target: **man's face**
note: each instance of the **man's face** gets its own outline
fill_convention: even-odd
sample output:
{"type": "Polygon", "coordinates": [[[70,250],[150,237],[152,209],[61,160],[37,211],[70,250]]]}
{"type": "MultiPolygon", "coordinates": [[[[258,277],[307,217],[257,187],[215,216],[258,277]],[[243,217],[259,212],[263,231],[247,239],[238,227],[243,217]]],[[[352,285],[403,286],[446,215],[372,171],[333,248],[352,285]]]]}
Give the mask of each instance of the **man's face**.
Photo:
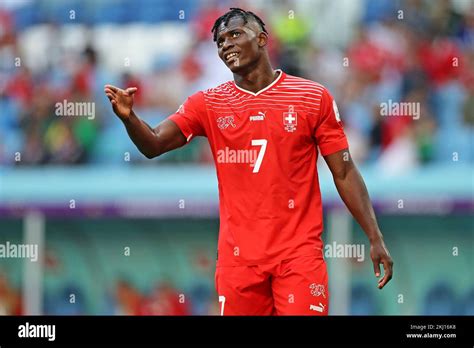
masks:
{"type": "Polygon", "coordinates": [[[244,69],[259,59],[261,52],[261,48],[266,41],[266,35],[262,34],[258,24],[252,21],[245,24],[243,19],[239,17],[235,17],[230,19],[226,27],[223,22],[218,29],[217,38],[218,55],[234,74],[235,73],[244,69]]]}

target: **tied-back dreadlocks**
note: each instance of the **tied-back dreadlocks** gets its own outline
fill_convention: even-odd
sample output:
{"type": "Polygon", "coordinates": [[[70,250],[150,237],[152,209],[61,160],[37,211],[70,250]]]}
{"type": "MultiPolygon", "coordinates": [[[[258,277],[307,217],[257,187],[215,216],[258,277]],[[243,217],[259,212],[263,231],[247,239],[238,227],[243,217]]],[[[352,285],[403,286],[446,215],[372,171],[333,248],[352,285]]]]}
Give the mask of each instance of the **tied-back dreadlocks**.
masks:
{"type": "Polygon", "coordinates": [[[230,19],[235,17],[239,17],[243,19],[245,24],[247,24],[249,20],[255,20],[260,26],[263,32],[267,33],[265,28],[265,24],[257,15],[250,11],[246,11],[242,9],[238,8],[230,8],[230,11],[229,11],[220,17],[216,20],[213,27],[211,31],[213,34],[213,41],[216,42],[217,40],[217,32],[219,27],[223,22],[226,27],[230,19]]]}

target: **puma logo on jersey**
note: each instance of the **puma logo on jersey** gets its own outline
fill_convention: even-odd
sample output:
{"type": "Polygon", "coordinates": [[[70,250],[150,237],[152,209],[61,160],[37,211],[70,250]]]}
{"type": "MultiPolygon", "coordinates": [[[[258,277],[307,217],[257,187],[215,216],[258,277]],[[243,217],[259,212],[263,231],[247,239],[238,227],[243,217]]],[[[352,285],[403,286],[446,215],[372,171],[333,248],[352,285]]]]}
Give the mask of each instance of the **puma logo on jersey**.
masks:
{"type": "Polygon", "coordinates": [[[262,121],[266,118],[265,117],[266,112],[258,112],[258,115],[253,115],[249,117],[250,121],[262,121]]]}
{"type": "Polygon", "coordinates": [[[310,310],[318,311],[318,312],[322,313],[324,310],[325,309],[325,305],[321,303],[319,303],[319,306],[314,305],[310,305],[310,310]]]}

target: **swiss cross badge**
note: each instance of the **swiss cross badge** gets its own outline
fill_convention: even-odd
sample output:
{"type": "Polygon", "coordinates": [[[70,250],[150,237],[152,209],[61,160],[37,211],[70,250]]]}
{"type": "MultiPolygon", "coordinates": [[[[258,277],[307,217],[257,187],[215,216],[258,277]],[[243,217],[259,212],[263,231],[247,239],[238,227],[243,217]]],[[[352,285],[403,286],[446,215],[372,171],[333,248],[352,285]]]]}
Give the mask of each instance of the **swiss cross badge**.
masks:
{"type": "Polygon", "coordinates": [[[294,110],[292,106],[290,106],[289,111],[290,112],[284,112],[283,115],[283,121],[284,129],[288,132],[293,132],[296,130],[297,122],[297,114],[294,110]]]}
{"type": "Polygon", "coordinates": [[[218,127],[222,130],[227,128],[230,126],[234,128],[236,127],[235,123],[234,122],[234,117],[232,116],[226,116],[224,117],[219,117],[217,120],[218,127]]]}
{"type": "Polygon", "coordinates": [[[311,295],[316,296],[321,296],[321,295],[325,298],[326,298],[324,285],[312,283],[309,287],[310,289],[311,295]]]}

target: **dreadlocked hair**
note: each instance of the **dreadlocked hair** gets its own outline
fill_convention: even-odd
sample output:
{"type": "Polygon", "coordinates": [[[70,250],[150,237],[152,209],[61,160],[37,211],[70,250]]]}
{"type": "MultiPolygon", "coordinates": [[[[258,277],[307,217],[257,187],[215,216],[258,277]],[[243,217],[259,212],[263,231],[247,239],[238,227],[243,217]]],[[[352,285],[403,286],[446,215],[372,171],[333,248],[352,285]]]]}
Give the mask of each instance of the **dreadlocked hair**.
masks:
{"type": "Polygon", "coordinates": [[[242,9],[238,8],[230,8],[230,11],[229,11],[220,17],[216,20],[211,31],[213,34],[213,41],[216,42],[217,40],[217,30],[222,23],[227,26],[230,19],[235,17],[239,17],[243,19],[245,24],[247,24],[249,20],[255,20],[260,26],[263,32],[268,33],[265,27],[265,23],[257,15],[250,11],[246,11],[242,9]]]}

